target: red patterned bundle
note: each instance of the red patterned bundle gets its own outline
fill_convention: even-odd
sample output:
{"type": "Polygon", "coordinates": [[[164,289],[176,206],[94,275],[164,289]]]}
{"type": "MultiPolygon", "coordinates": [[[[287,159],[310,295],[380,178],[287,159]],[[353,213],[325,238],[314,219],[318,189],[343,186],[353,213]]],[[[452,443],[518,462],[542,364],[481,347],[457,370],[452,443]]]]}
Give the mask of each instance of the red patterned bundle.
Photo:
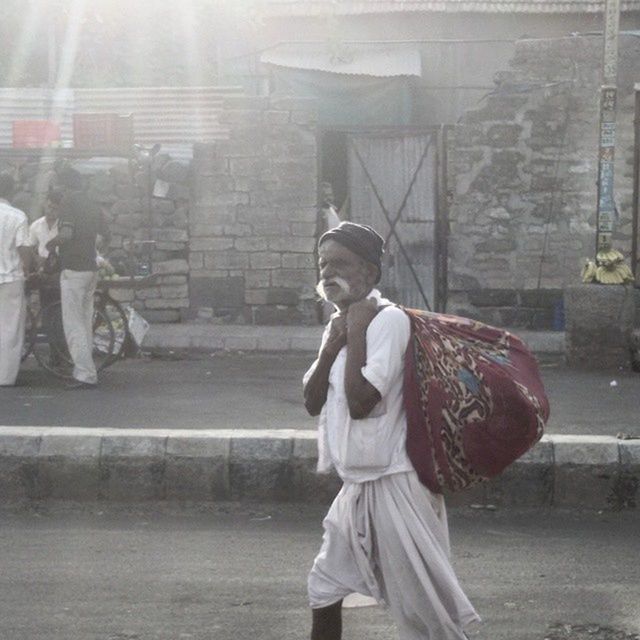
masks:
{"type": "Polygon", "coordinates": [[[549,405],[534,356],[520,339],[506,331],[464,318],[404,308],[411,321],[411,337],[406,356],[404,382],[404,400],[408,424],[407,451],[422,483],[434,492],[461,490],[497,475],[535,444],[540,439],[549,416],[549,405]]]}

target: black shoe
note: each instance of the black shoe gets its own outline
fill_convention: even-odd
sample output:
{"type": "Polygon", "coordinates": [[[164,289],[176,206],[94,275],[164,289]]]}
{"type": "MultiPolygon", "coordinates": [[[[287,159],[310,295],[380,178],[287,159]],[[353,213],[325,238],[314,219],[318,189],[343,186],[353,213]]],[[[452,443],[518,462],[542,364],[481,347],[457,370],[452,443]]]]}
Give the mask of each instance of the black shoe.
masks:
{"type": "Polygon", "coordinates": [[[98,386],[97,383],[91,383],[75,380],[66,384],[65,388],[70,390],[77,389],[97,389],[98,386]]]}

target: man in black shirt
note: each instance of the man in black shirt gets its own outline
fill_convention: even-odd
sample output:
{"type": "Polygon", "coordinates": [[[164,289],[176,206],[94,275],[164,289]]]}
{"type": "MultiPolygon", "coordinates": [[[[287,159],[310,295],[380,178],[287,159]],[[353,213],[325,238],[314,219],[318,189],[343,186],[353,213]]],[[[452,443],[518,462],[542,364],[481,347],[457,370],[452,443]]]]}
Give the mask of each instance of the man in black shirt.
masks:
{"type": "Polygon", "coordinates": [[[92,324],[94,308],[93,299],[97,283],[96,242],[99,236],[103,242],[108,243],[110,234],[100,210],[89,199],[82,190],[82,176],[76,171],[70,168],[65,168],[58,177],[66,191],[60,206],[59,231],[58,236],[47,244],[48,249],[59,246],[61,272],[60,279],[63,326],[68,348],[74,364],[73,373],[74,382],[69,387],[74,388],[94,388],[97,384],[97,373],[92,354],[93,344],[93,331],[92,324]]]}

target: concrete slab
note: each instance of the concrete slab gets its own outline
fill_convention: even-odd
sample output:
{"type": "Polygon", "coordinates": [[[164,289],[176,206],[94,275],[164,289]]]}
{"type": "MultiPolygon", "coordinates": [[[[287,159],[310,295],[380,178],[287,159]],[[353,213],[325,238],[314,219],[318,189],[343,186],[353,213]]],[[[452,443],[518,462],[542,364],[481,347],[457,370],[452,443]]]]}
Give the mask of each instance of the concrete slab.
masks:
{"type": "Polygon", "coordinates": [[[619,442],[614,436],[604,436],[554,435],[553,440],[555,465],[617,465],[619,461],[619,442]]]}

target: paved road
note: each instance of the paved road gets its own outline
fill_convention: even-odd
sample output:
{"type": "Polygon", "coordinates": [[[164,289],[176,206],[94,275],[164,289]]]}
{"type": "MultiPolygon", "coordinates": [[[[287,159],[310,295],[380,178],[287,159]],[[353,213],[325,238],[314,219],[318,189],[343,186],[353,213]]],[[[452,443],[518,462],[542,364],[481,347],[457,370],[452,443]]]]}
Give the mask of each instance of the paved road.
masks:
{"type": "MultiPolygon", "coordinates": [[[[320,541],[321,508],[300,506],[272,505],[254,506],[225,504],[206,512],[102,512],[98,510],[0,513],[0,637],[9,640],[299,640],[308,637],[308,613],[305,597],[305,577],[320,541]]],[[[640,633],[640,575],[637,513],[492,512],[467,509],[450,511],[453,552],[459,579],[485,622],[469,631],[472,640],[542,640],[551,626],[558,624],[607,626],[628,633],[640,633]]],[[[346,611],[344,638],[351,640],[390,640],[398,637],[386,612],[376,607],[346,611]]],[[[608,640],[624,637],[607,634],[587,637],[608,640]]],[[[569,634],[560,637],[575,640],[583,637],[569,634]]]]}
{"type": "MultiPolygon", "coordinates": [[[[61,383],[30,363],[21,371],[19,388],[0,389],[0,423],[5,425],[113,427],[216,428],[280,428],[313,429],[317,423],[305,413],[301,399],[301,378],[310,361],[310,356],[299,355],[214,354],[175,353],[157,357],[124,361],[103,372],[100,389],[96,391],[66,391],[61,383]]],[[[550,363],[541,368],[553,410],[548,432],[560,433],[616,435],[620,431],[640,435],[640,375],[632,373],[575,371],[550,363]]]]}

